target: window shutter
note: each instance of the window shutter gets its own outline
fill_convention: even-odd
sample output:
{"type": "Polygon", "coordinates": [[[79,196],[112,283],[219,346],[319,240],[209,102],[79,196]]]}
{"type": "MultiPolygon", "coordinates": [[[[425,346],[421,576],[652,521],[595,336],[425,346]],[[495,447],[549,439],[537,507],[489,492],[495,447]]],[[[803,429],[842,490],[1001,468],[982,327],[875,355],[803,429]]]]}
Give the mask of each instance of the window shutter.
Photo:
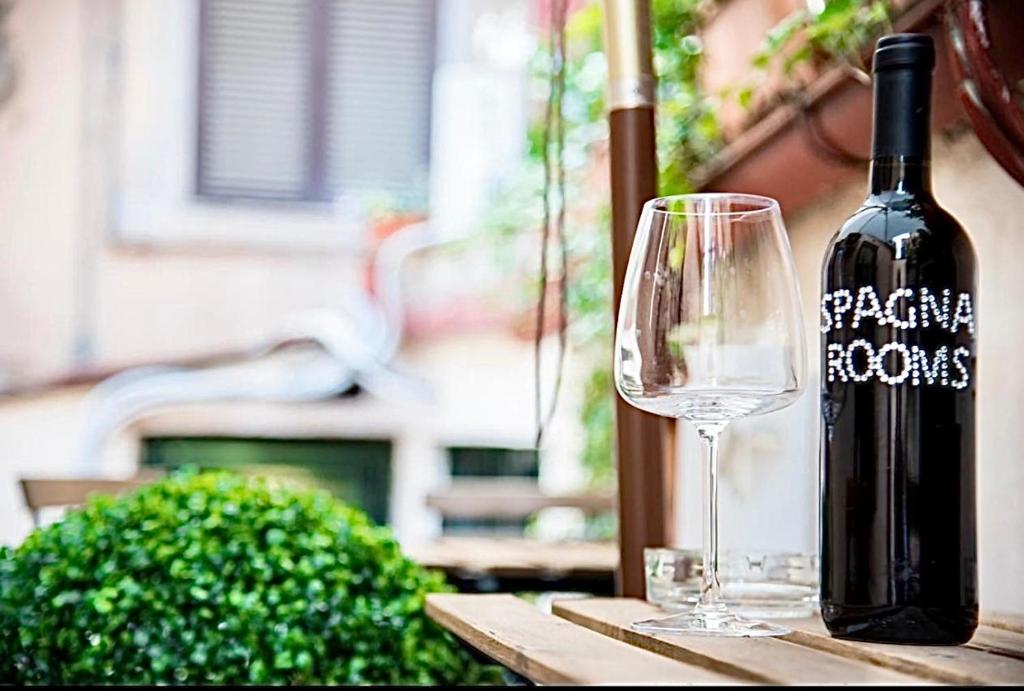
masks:
{"type": "Polygon", "coordinates": [[[309,177],[311,47],[310,36],[310,3],[293,0],[206,0],[202,1],[199,122],[198,193],[213,196],[283,199],[306,199],[309,177]]]}
{"type": "Polygon", "coordinates": [[[336,193],[384,191],[403,194],[422,192],[429,158],[430,93],[434,59],[433,44],[434,2],[430,0],[345,0],[331,4],[328,90],[327,159],[329,185],[336,193]]]}
{"type": "Polygon", "coordinates": [[[198,192],[206,196],[304,200],[319,200],[348,193],[393,192],[420,201],[428,162],[430,93],[433,64],[434,0],[202,0],[199,125],[198,192]]]}

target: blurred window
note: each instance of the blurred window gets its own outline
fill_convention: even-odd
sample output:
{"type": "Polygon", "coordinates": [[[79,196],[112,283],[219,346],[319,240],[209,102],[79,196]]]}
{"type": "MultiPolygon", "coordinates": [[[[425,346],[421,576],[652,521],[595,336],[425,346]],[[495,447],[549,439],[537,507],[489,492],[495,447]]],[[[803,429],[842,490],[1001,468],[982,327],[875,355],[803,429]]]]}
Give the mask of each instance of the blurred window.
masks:
{"type": "MultiPolygon", "coordinates": [[[[539,474],[539,455],[536,449],[514,449],[494,447],[478,447],[459,446],[448,448],[451,476],[453,480],[479,478],[516,478],[537,479],[539,474]]],[[[479,535],[484,534],[514,536],[521,536],[527,528],[527,520],[504,518],[461,518],[445,516],[443,520],[443,533],[450,535],[479,535]]]]}
{"type": "Polygon", "coordinates": [[[384,441],[326,439],[261,439],[222,437],[157,437],[144,439],[143,466],[171,470],[186,465],[208,468],[216,468],[275,478],[301,486],[326,489],[339,498],[366,511],[375,521],[382,524],[387,521],[391,476],[391,443],[384,441]]]}
{"type": "Polygon", "coordinates": [[[200,19],[197,192],[204,197],[310,201],[329,201],[342,195],[383,193],[409,195],[412,189],[424,194],[428,161],[430,96],[434,57],[434,0],[202,0],[200,19]]]}
{"type": "Polygon", "coordinates": [[[539,474],[539,455],[536,449],[515,449],[492,447],[478,447],[459,446],[448,448],[452,478],[467,477],[514,477],[537,478],[539,474]]]}

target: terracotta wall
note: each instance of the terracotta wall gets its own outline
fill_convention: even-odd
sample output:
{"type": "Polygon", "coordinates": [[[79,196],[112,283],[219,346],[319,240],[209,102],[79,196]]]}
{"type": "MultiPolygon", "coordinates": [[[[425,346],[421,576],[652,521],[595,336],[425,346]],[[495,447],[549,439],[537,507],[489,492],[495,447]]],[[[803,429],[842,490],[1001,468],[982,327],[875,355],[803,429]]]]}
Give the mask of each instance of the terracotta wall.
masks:
{"type": "MultiPolygon", "coordinates": [[[[758,93],[771,94],[781,82],[781,69],[775,67],[765,72],[752,70],[752,61],[768,31],[793,12],[806,8],[806,0],[726,0],[720,3],[717,10],[701,34],[704,45],[704,59],[700,76],[702,88],[710,95],[719,95],[742,88],[758,85],[758,93]]],[[[741,107],[734,96],[726,96],[720,105],[719,116],[726,137],[730,138],[739,134],[749,113],[741,107]]]]}

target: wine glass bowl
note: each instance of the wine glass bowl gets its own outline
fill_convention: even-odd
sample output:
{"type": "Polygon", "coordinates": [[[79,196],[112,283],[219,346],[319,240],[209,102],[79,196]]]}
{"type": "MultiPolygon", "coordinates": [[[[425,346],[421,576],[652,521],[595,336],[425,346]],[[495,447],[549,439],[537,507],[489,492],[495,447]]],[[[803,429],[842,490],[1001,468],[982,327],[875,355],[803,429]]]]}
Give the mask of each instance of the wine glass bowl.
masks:
{"type": "Polygon", "coordinates": [[[705,563],[702,601],[693,612],[635,625],[643,630],[672,631],[718,635],[776,635],[785,631],[776,626],[741,620],[729,614],[720,600],[717,576],[717,446],[719,434],[731,420],[781,409],[793,403],[803,391],[806,367],[806,347],[795,268],[778,203],[770,198],[741,194],[696,194],[658,198],[645,203],[629,260],[618,317],[614,362],[616,387],[629,404],[656,415],[689,420],[696,428],[705,446],[705,563]]]}
{"type": "Polygon", "coordinates": [[[618,322],[615,365],[618,390],[630,404],[654,414],[691,420],[728,419],[768,412],[789,405],[801,392],[806,358],[799,300],[792,277],[796,274],[776,201],[752,195],[703,194],[654,199],[645,205],[630,260],[618,322]]]}

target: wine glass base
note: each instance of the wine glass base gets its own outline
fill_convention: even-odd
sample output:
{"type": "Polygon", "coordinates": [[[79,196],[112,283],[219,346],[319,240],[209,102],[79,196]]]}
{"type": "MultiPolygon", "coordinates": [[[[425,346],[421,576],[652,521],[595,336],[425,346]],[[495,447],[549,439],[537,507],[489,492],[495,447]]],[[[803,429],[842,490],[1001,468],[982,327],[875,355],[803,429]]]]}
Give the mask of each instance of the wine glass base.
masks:
{"type": "Polygon", "coordinates": [[[657,634],[677,634],[728,637],[760,637],[781,636],[791,633],[790,629],[772,623],[741,618],[727,611],[716,610],[708,612],[694,611],[635,622],[630,626],[633,630],[644,633],[657,634]]]}

